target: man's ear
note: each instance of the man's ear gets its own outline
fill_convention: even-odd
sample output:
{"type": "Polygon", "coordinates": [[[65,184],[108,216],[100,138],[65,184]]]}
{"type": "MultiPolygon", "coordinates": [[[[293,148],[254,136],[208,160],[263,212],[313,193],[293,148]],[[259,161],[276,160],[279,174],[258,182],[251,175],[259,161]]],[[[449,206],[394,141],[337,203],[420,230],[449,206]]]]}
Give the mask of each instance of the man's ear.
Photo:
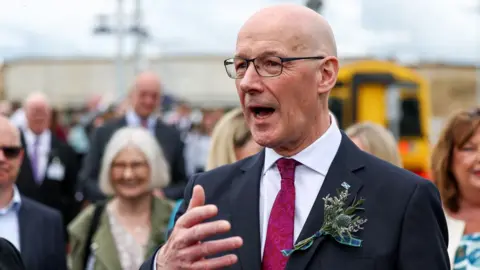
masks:
{"type": "Polygon", "coordinates": [[[323,64],[319,67],[321,75],[321,80],[319,80],[319,84],[318,88],[319,94],[321,94],[329,92],[335,85],[337,80],[339,68],[339,63],[337,58],[333,56],[328,56],[323,60],[323,64]]]}

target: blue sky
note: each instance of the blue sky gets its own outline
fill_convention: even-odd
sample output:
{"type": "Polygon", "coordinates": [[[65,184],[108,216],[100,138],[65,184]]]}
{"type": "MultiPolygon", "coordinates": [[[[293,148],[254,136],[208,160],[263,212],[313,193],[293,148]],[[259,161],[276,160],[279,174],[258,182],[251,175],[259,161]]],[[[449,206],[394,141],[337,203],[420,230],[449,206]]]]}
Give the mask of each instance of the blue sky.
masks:
{"type": "MultiPolygon", "coordinates": [[[[479,0],[325,0],[324,15],[330,21],[336,35],[340,56],[376,56],[385,57],[394,55],[406,61],[429,60],[480,63],[480,15],[479,0]]],[[[96,16],[100,14],[114,14],[116,0],[0,0],[0,59],[30,56],[113,56],[116,50],[115,38],[104,36],[94,36],[92,32],[96,16]]],[[[240,1],[232,0],[142,0],[145,22],[156,41],[151,41],[146,50],[151,56],[163,53],[211,53],[228,54],[234,51],[236,34],[243,22],[254,12],[260,8],[272,4],[289,2],[303,4],[307,0],[244,0],[240,1]]],[[[126,10],[131,13],[134,0],[125,0],[126,10]]],[[[128,39],[128,50],[131,50],[133,41],[128,39]]]]}

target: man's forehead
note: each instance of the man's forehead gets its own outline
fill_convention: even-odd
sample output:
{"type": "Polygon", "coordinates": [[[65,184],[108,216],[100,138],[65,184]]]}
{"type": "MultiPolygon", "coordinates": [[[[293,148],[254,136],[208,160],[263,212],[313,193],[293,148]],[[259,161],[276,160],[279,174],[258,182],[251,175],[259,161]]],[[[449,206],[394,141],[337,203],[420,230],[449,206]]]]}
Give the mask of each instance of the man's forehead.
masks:
{"type": "Polygon", "coordinates": [[[18,132],[11,127],[0,127],[0,145],[5,146],[18,146],[20,140],[18,132]]]}
{"type": "Polygon", "coordinates": [[[236,51],[235,56],[249,58],[257,57],[262,56],[287,56],[289,52],[286,47],[280,44],[266,42],[264,43],[256,44],[252,44],[248,45],[248,43],[245,45],[238,45],[236,51]]]}
{"type": "Polygon", "coordinates": [[[257,56],[261,54],[271,54],[281,56],[287,56],[300,50],[300,47],[305,46],[305,37],[302,31],[298,30],[296,32],[287,27],[283,27],[280,29],[274,28],[262,27],[263,29],[258,28],[256,29],[246,29],[239,33],[237,40],[236,52],[239,56],[242,54],[249,54],[249,56],[257,56]]]}

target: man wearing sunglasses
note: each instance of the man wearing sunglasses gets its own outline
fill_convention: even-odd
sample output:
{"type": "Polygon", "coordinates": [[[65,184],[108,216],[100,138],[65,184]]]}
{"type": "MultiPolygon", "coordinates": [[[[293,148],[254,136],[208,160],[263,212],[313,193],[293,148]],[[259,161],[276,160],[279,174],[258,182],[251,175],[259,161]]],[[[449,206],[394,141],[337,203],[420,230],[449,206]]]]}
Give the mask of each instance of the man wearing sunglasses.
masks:
{"type": "Polygon", "coordinates": [[[67,269],[66,264],[66,254],[62,218],[59,212],[46,206],[40,204],[21,195],[18,190],[15,184],[23,158],[24,152],[21,146],[20,135],[19,131],[5,116],[0,116],[0,236],[6,239],[14,245],[20,252],[26,268],[30,270],[57,269],[62,270],[67,269]]]}

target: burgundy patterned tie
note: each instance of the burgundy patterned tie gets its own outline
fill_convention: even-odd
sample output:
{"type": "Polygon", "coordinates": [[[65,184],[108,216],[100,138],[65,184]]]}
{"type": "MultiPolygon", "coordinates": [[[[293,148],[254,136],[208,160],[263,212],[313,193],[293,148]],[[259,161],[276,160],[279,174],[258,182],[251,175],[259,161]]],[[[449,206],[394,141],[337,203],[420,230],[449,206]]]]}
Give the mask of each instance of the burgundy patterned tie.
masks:
{"type": "Polygon", "coordinates": [[[262,266],[262,270],[280,270],[284,269],[288,261],[288,257],[283,256],[281,250],[285,249],[289,249],[293,248],[294,234],[295,196],[295,187],[294,183],[295,175],[295,169],[298,163],[298,162],[293,159],[281,158],[276,163],[281,175],[281,189],[277,195],[270,214],[265,245],[262,266]]]}

